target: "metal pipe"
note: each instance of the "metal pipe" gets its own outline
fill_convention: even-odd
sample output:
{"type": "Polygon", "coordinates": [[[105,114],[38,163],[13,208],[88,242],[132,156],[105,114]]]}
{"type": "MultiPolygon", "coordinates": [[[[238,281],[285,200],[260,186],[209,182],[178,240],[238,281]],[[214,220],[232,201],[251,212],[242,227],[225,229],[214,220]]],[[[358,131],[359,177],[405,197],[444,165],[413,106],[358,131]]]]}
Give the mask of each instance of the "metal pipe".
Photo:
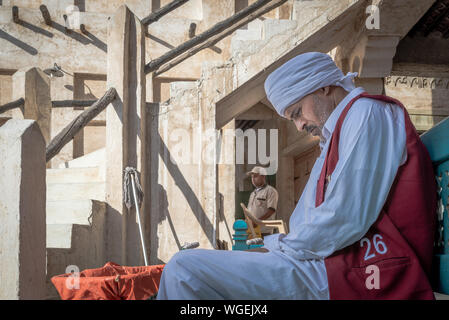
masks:
{"type": "Polygon", "coordinates": [[[136,189],[134,179],[134,174],[130,172],[131,176],[131,181],[133,192],[134,201],[136,209],[136,214],[137,216],[139,229],[141,242],[142,244],[142,249],[144,258],[145,266],[149,266],[147,258],[145,242],[144,240],[141,222],[139,206],[137,198],[136,189]]]}

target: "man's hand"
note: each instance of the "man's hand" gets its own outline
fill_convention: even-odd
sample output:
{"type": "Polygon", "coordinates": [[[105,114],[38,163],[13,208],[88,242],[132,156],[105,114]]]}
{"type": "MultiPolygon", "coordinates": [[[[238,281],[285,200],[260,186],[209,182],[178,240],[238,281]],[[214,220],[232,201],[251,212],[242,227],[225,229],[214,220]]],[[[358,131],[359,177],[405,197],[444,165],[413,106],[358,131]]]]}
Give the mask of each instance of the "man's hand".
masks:
{"type": "Polygon", "coordinates": [[[257,248],[256,248],[245,250],[247,252],[259,252],[264,253],[269,252],[269,250],[265,248],[261,247],[257,248]]]}
{"type": "Polygon", "coordinates": [[[266,212],[263,216],[258,219],[263,220],[265,220],[272,216],[275,212],[276,211],[272,208],[268,208],[266,212]]]}

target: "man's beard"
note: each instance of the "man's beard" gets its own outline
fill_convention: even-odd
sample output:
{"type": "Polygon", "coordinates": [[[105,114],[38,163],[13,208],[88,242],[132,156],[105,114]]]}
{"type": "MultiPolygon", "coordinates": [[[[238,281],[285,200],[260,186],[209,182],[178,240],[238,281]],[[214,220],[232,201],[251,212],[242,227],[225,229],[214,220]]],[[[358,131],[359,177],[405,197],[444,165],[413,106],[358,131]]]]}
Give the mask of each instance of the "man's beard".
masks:
{"type": "Polygon", "coordinates": [[[305,130],[309,133],[314,136],[318,136],[322,139],[323,138],[322,134],[322,130],[326,121],[330,114],[329,114],[325,111],[326,107],[322,100],[317,96],[313,94],[312,98],[313,97],[316,112],[321,125],[313,125],[305,126],[305,130]]]}
{"type": "Polygon", "coordinates": [[[314,125],[309,125],[311,126],[305,126],[305,128],[303,129],[305,129],[307,133],[314,135],[316,135],[316,132],[321,131],[319,127],[314,125]]]}

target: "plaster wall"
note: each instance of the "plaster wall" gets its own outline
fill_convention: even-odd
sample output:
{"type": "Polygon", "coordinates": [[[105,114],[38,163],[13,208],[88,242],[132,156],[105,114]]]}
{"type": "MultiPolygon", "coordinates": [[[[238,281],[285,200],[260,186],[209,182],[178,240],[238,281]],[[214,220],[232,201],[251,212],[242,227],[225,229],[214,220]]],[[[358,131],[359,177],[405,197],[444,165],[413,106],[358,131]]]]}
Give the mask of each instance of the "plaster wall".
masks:
{"type": "MultiPolygon", "coordinates": [[[[171,99],[165,103],[149,105],[151,138],[150,164],[152,172],[158,172],[151,176],[153,187],[151,193],[151,217],[150,226],[151,242],[150,254],[152,263],[167,262],[172,255],[177,252],[184,243],[198,241],[201,248],[214,248],[220,231],[218,230],[219,220],[217,209],[217,199],[216,194],[218,162],[216,158],[215,124],[214,103],[221,97],[232,90],[232,65],[210,64],[205,66],[201,80],[196,82],[180,82],[172,84],[170,90],[171,99]]],[[[232,228],[233,221],[229,221],[229,210],[224,213],[228,222],[228,227],[232,228]]],[[[226,169],[232,170],[231,166],[226,169]]]]}
{"type": "Polygon", "coordinates": [[[46,199],[45,178],[45,142],[37,123],[32,120],[25,120],[11,119],[0,127],[0,155],[2,160],[0,164],[1,175],[0,182],[0,233],[0,299],[43,299],[45,295],[45,249],[46,229],[45,224],[46,218],[45,203],[46,199]]]}

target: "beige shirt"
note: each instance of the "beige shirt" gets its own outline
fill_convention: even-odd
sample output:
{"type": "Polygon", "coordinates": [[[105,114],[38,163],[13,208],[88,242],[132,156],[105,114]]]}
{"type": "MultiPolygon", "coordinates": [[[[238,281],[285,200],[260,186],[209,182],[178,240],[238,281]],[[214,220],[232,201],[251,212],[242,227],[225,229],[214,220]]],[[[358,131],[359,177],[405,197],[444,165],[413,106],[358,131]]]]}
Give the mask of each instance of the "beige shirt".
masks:
{"type": "MultiPolygon", "coordinates": [[[[261,188],[257,188],[251,193],[248,204],[248,209],[259,219],[264,216],[269,208],[277,210],[278,194],[275,188],[269,185],[267,185],[261,188]]],[[[261,230],[262,233],[272,233],[273,229],[271,228],[266,228],[262,227],[261,230]]],[[[276,216],[276,212],[266,219],[267,220],[274,220],[276,216]]]]}

